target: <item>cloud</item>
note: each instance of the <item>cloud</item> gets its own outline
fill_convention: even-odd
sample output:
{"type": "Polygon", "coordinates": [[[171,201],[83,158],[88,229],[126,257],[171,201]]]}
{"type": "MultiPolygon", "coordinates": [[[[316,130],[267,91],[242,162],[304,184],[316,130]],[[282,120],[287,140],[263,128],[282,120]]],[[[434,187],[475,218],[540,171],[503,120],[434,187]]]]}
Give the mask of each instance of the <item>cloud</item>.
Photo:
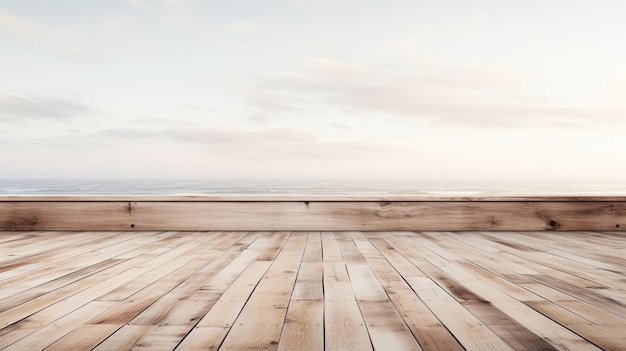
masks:
{"type": "Polygon", "coordinates": [[[326,126],[331,128],[345,130],[353,129],[355,128],[351,125],[343,123],[331,122],[333,123],[327,123],[326,126]]]}
{"type": "MultiPolygon", "coordinates": [[[[299,128],[239,128],[223,126],[222,127],[174,128],[151,130],[135,128],[125,128],[104,130],[96,134],[80,137],[79,144],[95,141],[106,144],[107,140],[112,145],[125,145],[132,149],[136,145],[143,144],[161,148],[166,144],[178,149],[185,145],[194,145],[192,153],[205,155],[204,159],[219,160],[227,163],[225,167],[232,163],[236,169],[250,165],[250,171],[257,175],[263,173],[275,176],[279,171],[300,176],[307,176],[323,174],[327,176],[336,176],[342,174],[354,174],[355,169],[367,170],[366,176],[378,173],[385,174],[391,169],[401,171],[408,162],[412,164],[423,164],[424,156],[413,149],[407,147],[367,141],[354,141],[338,142],[319,140],[311,130],[299,128]],[[121,143],[113,139],[124,139],[121,143]]],[[[200,157],[197,162],[202,162],[200,157]]]]}
{"type": "Polygon", "coordinates": [[[186,0],[162,0],[159,4],[161,15],[163,22],[176,26],[180,27],[184,27],[188,25],[194,13],[195,7],[192,1],[186,0]]]}
{"type": "Polygon", "coordinates": [[[317,141],[315,136],[309,129],[295,128],[278,128],[244,129],[225,126],[220,126],[216,127],[178,127],[152,130],[148,129],[130,128],[116,128],[103,130],[94,135],[86,136],[89,139],[93,137],[97,138],[108,137],[130,139],[160,139],[183,143],[195,143],[209,145],[224,145],[228,146],[237,145],[253,145],[263,143],[288,143],[311,142],[317,141]]]}
{"type": "Polygon", "coordinates": [[[249,116],[245,119],[246,121],[251,122],[258,124],[263,124],[263,125],[267,124],[271,121],[272,117],[268,115],[263,113],[254,113],[249,116]]]}
{"type": "Polygon", "coordinates": [[[84,43],[87,40],[81,40],[81,34],[68,28],[40,24],[23,18],[10,15],[0,12],[0,35],[3,31],[8,34],[8,38],[13,41],[17,41],[21,44],[42,46],[50,50],[57,55],[68,58],[76,58],[82,61],[86,59],[92,60],[95,56],[99,60],[102,54],[87,45],[79,45],[80,41],[84,43]]]}
{"type": "Polygon", "coordinates": [[[132,5],[137,6],[146,7],[150,6],[150,2],[146,0],[122,0],[125,2],[132,5]]]}
{"type": "Polygon", "coordinates": [[[77,141],[88,142],[94,140],[101,142],[108,140],[117,139],[133,140],[139,142],[147,142],[160,140],[182,144],[192,144],[203,145],[221,153],[246,157],[263,154],[265,159],[270,160],[287,155],[293,156],[298,155],[319,159],[328,158],[332,159],[339,158],[360,157],[365,158],[374,154],[383,154],[388,155],[399,150],[399,146],[363,141],[332,142],[319,140],[311,130],[303,128],[239,128],[227,126],[217,126],[215,127],[176,127],[160,129],[132,128],[115,128],[103,130],[96,133],[72,137],[77,141]]]}
{"type": "Polygon", "coordinates": [[[85,63],[98,63],[119,56],[148,56],[154,54],[156,47],[148,37],[135,27],[136,21],[132,18],[124,14],[104,15],[93,18],[83,27],[67,27],[63,25],[51,25],[34,22],[24,18],[13,16],[0,12],[0,35],[4,32],[8,34],[9,40],[16,42],[19,46],[28,45],[42,47],[47,50],[53,55],[76,62],[85,63]]]}
{"type": "Polygon", "coordinates": [[[304,66],[312,70],[312,71],[327,75],[350,77],[366,76],[371,75],[372,71],[367,65],[359,63],[333,60],[325,58],[312,58],[304,60],[304,66]]]}
{"type": "Polygon", "coordinates": [[[235,80],[241,96],[254,114],[304,115],[317,110],[338,112],[345,115],[348,108],[354,115],[376,112],[411,120],[422,120],[435,124],[452,124],[482,128],[512,128],[522,126],[542,126],[584,128],[601,124],[623,123],[626,108],[611,108],[600,106],[580,107],[558,100],[522,93],[517,74],[485,65],[450,65],[432,57],[427,60],[398,64],[396,69],[393,65],[378,66],[321,58],[305,59],[297,71],[263,75],[255,74],[230,76],[235,80]]]}
{"type": "Polygon", "coordinates": [[[0,29],[8,31],[12,33],[17,33],[23,35],[40,35],[44,33],[43,28],[40,26],[32,22],[0,12],[0,29]]]}
{"type": "Polygon", "coordinates": [[[288,143],[311,142],[315,141],[316,139],[313,133],[307,129],[295,128],[274,128],[250,130],[227,127],[217,127],[213,128],[174,128],[164,131],[165,135],[175,141],[182,142],[192,142],[215,145],[216,144],[229,144],[252,145],[260,143],[288,143]]]}
{"type": "Polygon", "coordinates": [[[236,43],[227,43],[229,44],[222,45],[217,48],[221,52],[237,56],[244,57],[257,57],[263,55],[263,52],[253,47],[253,46],[236,43]]]}
{"type": "Polygon", "coordinates": [[[82,103],[58,97],[41,95],[26,97],[0,93],[0,121],[17,121],[27,119],[50,119],[62,121],[67,121],[92,113],[94,109],[82,103]]]}
{"type": "Polygon", "coordinates": [[[221,31],[235,34],[239,34],[247,32],[250,32],[254,30],[256,26],[254,22],[248,21],[236,21],[227,24],[221,27],[221,31]]]}

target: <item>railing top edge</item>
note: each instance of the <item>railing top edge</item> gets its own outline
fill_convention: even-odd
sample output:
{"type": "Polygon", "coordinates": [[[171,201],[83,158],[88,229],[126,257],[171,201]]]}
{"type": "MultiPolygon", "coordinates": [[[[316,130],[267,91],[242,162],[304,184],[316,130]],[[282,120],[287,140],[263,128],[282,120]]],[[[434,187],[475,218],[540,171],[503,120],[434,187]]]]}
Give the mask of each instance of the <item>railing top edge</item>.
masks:
{"type": "Polygon", "coordinates": [[[308,195],[304,194],[300,195],[291,194],[287,195],[233,195],[226,195],[44,195],[0,195],[0,202],[313,202],[317,201],[322,202],[521,202],[548,202],[552,201],[581,202],[591,201],[620,202],[626,202],[626,196],[600,195],[455,195],[438,196],[434,195],[308,195]]]}

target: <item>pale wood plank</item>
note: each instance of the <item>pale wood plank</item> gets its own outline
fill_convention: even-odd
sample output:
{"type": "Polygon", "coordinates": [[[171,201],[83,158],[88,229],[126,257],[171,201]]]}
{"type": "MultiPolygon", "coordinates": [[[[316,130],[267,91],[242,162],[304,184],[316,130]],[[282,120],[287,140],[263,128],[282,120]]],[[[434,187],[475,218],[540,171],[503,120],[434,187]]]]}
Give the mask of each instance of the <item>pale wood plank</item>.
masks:
{"type": "Polygon", "coordinates": [[[93,294],[103,294],[131,280],[140,275],[142,271],[132,270],[138,263],[155,259],[153,256],[144,256],[140,255],[133,259],[128,260],[104,270],[101,274],[89,276],[70,284],[7,310],[0,313],[0,329],[19,321],[23,318],[53,305],[61,306],[66,305],[71,305],[81,302],[85,303],[93,299],[93,294]]]}
{"type": "Polygon", "coordinates": [[[198,324],[199,327],[213,327],[230,328],[233,324],[255,288],[272,263],[268,261],[256,261],[249,264],[235,281],[226,289],[222,295],[211,308],[202,318],[198,324]]]}
{"type": "Polygon", "coordinates": [[[454,335],[466,349],[479,350],[483,349],[504,350],[514,350],[509,345],[479,320],[462,305],[429,278],[408,278],[407,280],[413,289],[419,296],[454,335]]]}
{"type": "MultiPolygon", "coordinates": [[[[25,336],[20,333],[14,333],[3,335],[0,339],[0,349],[7,350],[33,350],[44,349],[65,335],[71,332],[81,325],[93,315],[105,310],[111,306],[110,302],[93,301],[74,310],[67,310],[56,320],[52,319],[48,320],[48,324],[44,325],[39,328],[29,329],[27,322],[26,329],[31,332],[25,336]]],[[[17,330],[21,329],[18,325],[17,330]]]]}
{"type": "Polygon", "coordinates": [[[333,232],[322,232],[321,234],[322,244],[322,248],[323,262],[327,263],[332,262],[342,262],[343,258],[335,236],[333,232]]]}
{"type": "Polygon", "coordinates": [[[602,315],[602,320],[608,322],[612,321],[615,322],[626,319],[624,312],[626,309],[616,301],[607,299],[585,289],[569,286],[563,287],[563,283],[550,277],[542,276],[533,276],[534,279],[542,284],[523,284],[524,287],[534,292],[548,300],[555,301],[576,301],[581,302],[580,307],[590,305],[584,309],[591,309],[593,305],[594,314],[602,315]]]}
{"type": "Polygon", "coordinates": [[[303,262],[300,267],[292,296],[293,300],[323,300],[323,265],[321,261],[319,262],[303,262]]]}
{"type": "MultiPolygon", "coordinates": [[[[153,327],[146,325],[125,325],[115,331],[93,348],[93,351],[121,351],[130,350],[144,334],[145,334],[153,327]]],[[[117,325],[109,325],[111,326],[118,327],[117,325]]]]}
{"type": "MultiPolygon", "coordinates": [[[[20,277],[7,283],[6,288],[0,290],[0,312],[40,296],[115,265],[126,260],[119,253],[134,252],[134,257],[139,253],[144,253],[148,251],[149,247],[142,246],[152,242],[158,242],[159,235],[154,235],[155,238],[147,237],[151,240],[143,240],[130,242],[125,242],[123,247],[114,246],[112,251],[95,257],[87,263],[93,263],[92,265],[87,264],[81,267],[80,261],[76,263],[71,259],[65,260],[54,265],[57,273],[51,273],[45,270],[39,270],[44,274],[40,277],[36,274],[24,276],[24,280],[20,277]],[[125,248],[128,244],[133,244],[131,251],[125,248]],[[64,273],[66,275],[57,276],[64,273]]],[[[42,245],[47,244],[42,241],[42,245]]]]}
{"type": "Polygon", "coordinates": [[[359,301],[387,301],[388,299],[387,294],[367,264],[346,264],[347,271],[349,276],[350,282],[352,286],[355,297],[359,301]]]}
{"type": "MultiPolygon", "coordinates": [[[[240,245],[242,240],[259,237],[257,234],[247,234],[236,232],[223,236],[209,238],[211,244],[207,246],[208,250],[194,259],[187,269],[180,272],[175,282],[183,280],[171,290],[159,297],[130,321],[129,324],[139,324],[154,325],[159,324],[170,325],[195,323],[210,307],[220,296],[221,291],[209,292],[203,287],[217,277],[226,267],[231,265],[238,266],[242,251],[246,250],[247,244],[240,245]],[[190,314],[189,308],[196,309],[190,314]]],[[[238,272],[227,270],[225,272],[235,276],[238,272]]],[[[162,289],[158,283],[152,290],[162,289]]]]}
{"type": "MultiPolygon", "coordinates": [[[[626,281],[622,280],[624,275],[610,271],[591,268],[585,265],[557,256],[546,253],[540,249],[532,252],[526,252],[522,255],[505,245],[493,242],[491,234],[483,233],[488,239],[485,241],[492,245],[500,245],[501,249],[511,256],[517,256],[520,261],[524,261],[524,264],[529,265],[541,273],[546,273],[551,276],[557,275],[566,282],[576,285],[588,286],[588,287],[601,285],[617,287],[621,289],[626,289],[626,281]]],[[[514,233],[509,240],[513,242],[519,241],[517,240],[514,233]]],[[[529,236],[535,237],[537,233],[528,233],[529,236]]],[[[533,240],[527,238],[526,242],[531,244],[533,240]]]]}
{"type": "Polygon", "coordinates": [[[286,243],[272,264],[244,307],[224,341],[220,349],[225,350],[259,349],[264,350],[276,350],[290,297],[297,275],[298,268],[302,259],[306,242],[306,235],[292,235],[286,243]]]}
{"type": "Polygon", "coordinates": [[[557,321],[561,324],[598,346],[605,350],[622,350],[626,344],[626,336],[624,336],[624,331],[623,326],[601,326],[588,322],[571,312],[562,307],[550,302],[527,302],[527,305],[541,313],[557,321]]]}
{"type": "Polygon", "coordinates": [[[363,256],[381,258],[382,254],[360,233],[353,233],[344,240],[338,240],[346,265],[353,291],[367,328],[374,349],[413,350],[422,350],[406,325],[402,318],[389,299],[383,287],[367,264],[363,256]],[[351,238],[355,238],[359,244],[358,249],[351,238]]]}
{"type": "MultiPolygon", "coordinates": [[[[326,262],[326,257],[324,257],[324,287],[325,309],[325,327],[326,333],[325,346],[327,350],[371,350],[372,346],[370,340],[364,320],[361,314],[352,289],[346,268],[344,262],[326,262]]],[[[328,244],[324,243],[324,249],[328,244]]],[[[321,239],[325,241],[326,237],[321,239]]]]}
{"type": "MultiPolygon", "coordinates": [[[[368,348],[397,348],[435,350],[463,349],[449,329],[464,342],[466,337],[453,325],[472,325],[478,320],[478,336],[489,330],[514,350],[584,350],[613,349],[622,342],[626,319],[620,315],[626,292],[620,289],[624,281],[620,255],[626,254],[623,234],[615,233],[421,232],[316,232],[302,233],[258,232],[100,233],[93,232],[73,233],[48,232],[15,233],[13,240],[0,231],[0,252],[12,253],[15,247],[19,253],[6,259],[15,270],[6,269],[8,286],[0,286],[0,291],[15,291],[29,298],[8,297],[0,300],[7,308],[0,312],[0,322],[15,321],[0,328],[0,348],[28,349],[65,348],[69,345],[100,350],[143,348],[216,349],[225,339],[254,337],[263,349],[300,349],[304,345],[319,349],[328,346],[323,333],[330,333],[327,317],[334,293],[342,296],[352,319],[359,320],[366,334],[345,344],[367,341],[368,348]],[[197,325],[218,299],[238,296],[239,302],[232,308],[230,328],[197,325]],[[145,317],[144,325],[130,325],[127,318],[91,324],[98,315],[103,316],[123,302],[143,307],[128,315],[145,317]],[[250,280],[245,277],[256,263],[271,268],[250,280]],[[420,279],[431,284],[415,291],[406,283],[419,284],[420,279]],[[448,320],[456,309],[464,309],[451,324],[448,320]],[[130,284],[141,276],[142,284],[130,284]],[[12,306],[8,301],[22,301],[12,306]],[[270,319],[269,327],[261,324],[270,319]],[[590,280],[595,273],[602,276],[590,280]],[[466,319],[467,312],[475,319],[466,319]]],[[[496,347],[492,337],[465,344],[468,349],[496,347]]],[[[237,349],[242,343],[230,341],[224,345],[237,349]]]]}
{"type": "Polygon", "coordinates": [[[626,223],[626,201],[574,201],[570,198],[565,201],[534,201],[527,199],[516,201],[333,201],[190,201],[134,201],[130,202],[102,201],[0,201],[0,230],[273,230],[296,230],[300,231],[323,230],[412,230],[416,228],[423,230],[625,230],[615,224],[626,223]]]}
{"type": "Polygon", "coordinates": [[[146,331],[132,347],[132,351],[139,351],[143,350],[152,351],[169,351],[174,349],[187,334],[190,328],[187,326],[152,326],[146,331]]]}
{"type": "Polygon", "coordinates": [[[94,348],[97,345],[104,339],[117,330],[117,326],[113,325],[82,325],[77,328],[45,349],[47,351],[87,350],[94,348]]]}
{"type": "MultiPolygon", "coordinates": [[[[416,255],[420,257],[419,265],[423,266],[422,258],[427,257],[428,261],[432,261],[440,269],[451,276],[462,281],[466,282],[466,286],[471,286],[471,291],[486,301],[488,301],[502,311],[506,311],[508,315],[537,335],[550,342],[555,348],[562,350],[581,349],[598,350],[594,346],[585,342],[579,336],[564,328],[560,325],[540,314],[534,313],[523,303],[497,289],[494,289],[492,285],[481,280],[455,265],[454,265],[422,247],[416,246],[412,246],[408,253],[411,255],[416,255]]],[[[420,235],[416,235],[411,239],[401,238],[401,242],[418,241],[420,235]]],[[[395,248],[404,253],[409,245],[400,245],[395,248]]]]}
{"type": "Polygon", "coordinates": [[[364,264],[365,262],[364,258],[352,239],[349,233],[345,232],[335,232],[335,236],[339,247],[341,252],[343,261],[347,264],[364,264]]]}
{"type": "Polygon", "coordinates": [[[439,351],[448,350],[464,350],[457,340],[408,285],[403,277],[424,277],[423,272],[416,273],[416,266],[407,263],[406,259],[394,255],[390,262],[386,259],[392,250],[377,246],[386,258],[369,256],[366,260],[388,295],[390,300],[398,311],[416,339],[422,349],[439,351]],[[398,264],[391,265],[391,261],[398,264]]]}
{"type": "Polygon", "coordinates": [[[194,351],[217,350],[230,328],[212,327],[196,327],[186,336],[176,349],[178,351],[194,351]]]}
{"type": "Polygon", "coordinates": [[[107,298],[100,300],[107,301],[115,301],[117,304],[105,312],[93,318],[89,323],[92,324],[116,324],[121,325],[129,322],[142,311],[181,283],[191,274],[204,265],[203,260],[193,260],[194,256],[190,257],[179,256],[176,260],[169,260],[167,266],[161,266],[159,270],[149,270],[147,274],[141,275],[147,277],[145,281],[148,286],[121,300],[107,298]]]}
{"type": "Polygon", "coordinates": [[[480,320],[484,323],[499,336],[510,346],[516,350],[523,350],[530,351],[541,350],[543,351],[556,350],[547,340],[534,333],[512,317],[490,303],[479,301],[469,301],[462,304],[466,308],[480,320]]]}
{"type": "MultiPolygon", "coordinates": [[[[516,273],[520,271],[536,273],[528,268],[508,261],[504,265],[501,258],[497,253],[493,253],[489,250],[476,251],[478,247],[469,245],[467,242],[460,240],[470,233],[464,233],[460,234],[448,232],[443,235],[437,235],[437,245],[448,250],[452,250],[462,256],[462,259],[455,260],[455,264],[461,266],[475,276],[488,282],[509,295],[521,301],[533,301],[542,300],[541,298],[518,285],[520,281],[530,281],[523,275],[516,273]]],[[[420,235],[431,235],[421,231],[420,235]]]]}
{"type": "MultiPolygon", "coordinates": [[[[43,258],[29,259],[18,267],[9,263],[13,267],[9,270],[0,273],[0,284],[5,285],[10,284],[10,279],[15,277],[24,278],[30,275],[40,275],[44,273],[41,268],[48,266],[54,269],[61,261],[69,259],[73,259],[77,265],[81,263],[81,256],[92,256],[96,254],[91,252],[101,248],[109,246],[132,239],[133,237],[129,235],[123,235],[119,232],[115,233],[67,233],[66,236],[71,237],[71,243],[51,249],[49,245],[52,239],[44,237],[38,239],[37,244],[38,247],[49,247],[46,251],[47,255],[43,258]],[[46,245],[41,244],[46,241],[46,245]]],[[[1,257],[5,258],[11,255],[17,255],[13,249],[3,254],[0,252],[1,257]]],[[[5,266],[8,262],[0,262],[0,265],[5,266]]]]}
{"type": "Polygon", "coordinates": [[[378,301],[358,301],[359,307],[363,315],[372,344],[375,350],[422,350],[393,304],[389,300],[378,301]]]}
{"type": "Polygon", "coordinates": [[[0,195],[0,202],[132,202],[189,202],[216,202],[231,201],[236,202],[243,201],[248,202],[321,201],[331,201],[344,202],[348,201],[365,202],[388,202],[397,201],[420,202],[440,201],[449,202],[485,201],[502,202],[528,201],[532,202],[551,201],[576,201],[581,202],[598,201],[603,202],[626,201],[626,196],[606,195],[524,195],[520,194],[502,195],[394,195],[390,194],[380,195],[352,195],[334,194],[330,195],[318,194],[274,194],[270,195],[260,194],[228,194],[164,195],[147,195],[126,194],[122,195],[0,195]]]}
{"type": "Polygon", "coordinates": [[[306,300],[292,300],[290,302],[286,317],[277,349],[281,351],[289,351],[293,350],[306,351],[324,350],[324,300],[304,299],[306,300]]]}

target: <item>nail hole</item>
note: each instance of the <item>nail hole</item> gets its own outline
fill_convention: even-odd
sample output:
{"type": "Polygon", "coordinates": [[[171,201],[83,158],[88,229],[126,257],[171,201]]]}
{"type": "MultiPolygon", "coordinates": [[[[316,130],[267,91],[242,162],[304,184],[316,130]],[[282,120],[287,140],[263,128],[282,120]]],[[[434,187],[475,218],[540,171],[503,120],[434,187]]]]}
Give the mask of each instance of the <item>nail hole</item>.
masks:
{"type": "Polygon", "coordinates": [[[555,227],[557,224],[557,222],[553,220],[550,220],[549,224],[551,227],[555,227]]]}
{"type": "Polygon", "coordinates": [[[618,228],[620,227],[620,224],[616,224],[615,227],[618,228]]]}
{"type": "Polygon", "coordinates": [[[135,227],[135,224],[131,224],[130,227],[133,228],[135,227]]]}

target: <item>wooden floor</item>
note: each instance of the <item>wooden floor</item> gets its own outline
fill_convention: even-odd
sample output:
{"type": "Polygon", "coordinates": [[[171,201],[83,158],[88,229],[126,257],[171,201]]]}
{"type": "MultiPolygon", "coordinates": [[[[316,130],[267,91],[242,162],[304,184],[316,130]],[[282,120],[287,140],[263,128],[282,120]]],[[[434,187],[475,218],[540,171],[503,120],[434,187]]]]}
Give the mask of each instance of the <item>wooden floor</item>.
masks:
{"type": "Polygon", "coordinates": [[[11,350],[205,350],[209,349],[350,350],[626,350],[626,235],[606,232],[203,232],[0,232],[0,349],[11,350]]]}

